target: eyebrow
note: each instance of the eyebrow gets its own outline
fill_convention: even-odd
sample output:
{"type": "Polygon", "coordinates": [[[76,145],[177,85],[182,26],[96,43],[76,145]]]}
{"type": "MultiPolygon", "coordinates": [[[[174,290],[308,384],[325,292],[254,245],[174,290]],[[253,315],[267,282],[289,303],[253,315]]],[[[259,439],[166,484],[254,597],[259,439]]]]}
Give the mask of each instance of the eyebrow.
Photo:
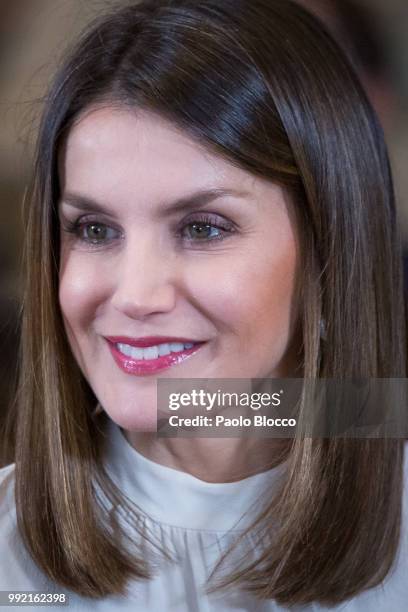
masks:
{"type": "MultiPolygon", "coordinates": [[[[216,188],[212,189],[200,190],[166,204],[163,211],[167,213],[183,212],[196,209],[220,198],[229,196],[241,198],[248,197],[249,193],[241,190],[231,189],[216,188]]],[[[110,214],[109,209],[99,202],[87,196],[69,192],[65,192],[59,200],[59,206],[66,204],[83,211],[110,214]]]]}

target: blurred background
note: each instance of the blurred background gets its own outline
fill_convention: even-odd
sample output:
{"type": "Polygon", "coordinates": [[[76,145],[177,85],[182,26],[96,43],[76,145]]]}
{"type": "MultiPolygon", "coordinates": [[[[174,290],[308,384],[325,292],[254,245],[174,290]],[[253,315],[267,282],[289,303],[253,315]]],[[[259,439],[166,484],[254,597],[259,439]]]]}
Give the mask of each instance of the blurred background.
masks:
{"type": "MultiPolygon", "coordinates": [[[[85,25],[95,16],[115,5],[130,4],[119,0],[0,0],[0,350],[0,433],[6,431],[4,427],[7,415],[13,412],[18,344],[18,322],[22,288],[19,278],[19,267],[24,234],[21,218],[22,205],[32,166],[32,153],[43,98],[63,52],[85,25]]],[[[408,170],[407,163],[408,135],[408,0],[297,0],[322,19],[346,51],[354,64],[383,124],[390,153],[395,182],[401,231],[404,242],[408,247],[408,170]]],[[[0,449],[0,465],[12,461],[12,430],[9,430],[0,449]]]]}

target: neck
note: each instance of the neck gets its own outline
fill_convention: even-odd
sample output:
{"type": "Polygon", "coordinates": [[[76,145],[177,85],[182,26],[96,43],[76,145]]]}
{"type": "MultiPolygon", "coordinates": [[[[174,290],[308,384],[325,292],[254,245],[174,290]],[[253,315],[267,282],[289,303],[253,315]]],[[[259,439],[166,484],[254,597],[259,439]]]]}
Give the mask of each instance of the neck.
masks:
{"type": "Polygon", "coordinates": [[[237,481],[275,467],[285,460],[290,449],[291,439],[229,438],[158,438],[156,433],[146,433],[123,431],[124,435],[130,444],[139,452],[147,458],[155,462],[190,474],[206,482],[221,483],[237,481]]]}

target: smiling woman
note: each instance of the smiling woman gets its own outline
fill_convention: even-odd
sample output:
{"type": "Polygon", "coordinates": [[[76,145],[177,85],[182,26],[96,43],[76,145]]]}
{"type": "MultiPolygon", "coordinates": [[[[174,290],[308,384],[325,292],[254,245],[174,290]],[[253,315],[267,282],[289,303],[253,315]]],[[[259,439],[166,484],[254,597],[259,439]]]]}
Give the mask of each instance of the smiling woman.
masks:
{"type": "Polygon", "coordinates": [[[144,112],[103,107],[87,113],[70,131],[61,157],[61,253],[59,283],[59,298],[67,334],[77,362],[104,409],[115,422],[128,431],[156,430],[156,377],[144,378],[148,374],[193,378],[287,377],[294,372],[300,343],[291,341],[297,314],[295,299],[296,239],[288,211],[289,201],[281,187],[256,177],[216,156],[157,116],[144,112]],[[143,377],[142,385],[129,373],[143,377]],[[119,368],[113,367],[112,355],[119,368]],[[244,286],[251,289],[243,294],[244,286]]]}
{"type": "MultiPolygon", "coordinates": [[[[16,462],[0,473],[0,535],[4,561],[0,563],[0,589],[64,591],[77,609],[160,611],[285,609],[289,606],[347,606],[347,610],[405,610],[407,558],[406,518],[402,513],[404,444],[396,439],[293,438],[162,438],[157,433],[157,379],[400,378],[407,372],[399,245],[389,165],[380,126],[347,59],[317,21],[289,0],[145,0],[104,16],[86,32],[59,70],[48,97],[39,137],[31,202],[27,209],[26,285],[21,348],[21,377],[18,398],[16,462]]],[[[299,417],[307,411],[304,395],[299,417]]]]}

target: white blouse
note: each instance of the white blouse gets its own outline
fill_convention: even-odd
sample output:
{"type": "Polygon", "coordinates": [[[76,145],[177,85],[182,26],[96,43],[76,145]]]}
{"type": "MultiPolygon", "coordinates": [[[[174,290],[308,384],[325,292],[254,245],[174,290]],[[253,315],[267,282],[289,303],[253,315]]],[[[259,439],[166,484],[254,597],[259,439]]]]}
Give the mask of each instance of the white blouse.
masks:
{"type": "MultiPolygon", "coordinates": [[[[111,422],[109,426],[106,466],[112,478],[129,499],[136,503],[141,513],[143,526],[153,538],[170,551],[173,561],[167,561],[160,556],[152,557],[157,574],[149,581],[133,581],[129,584],[127,597],[110,596],[101,600],[89,600],[49,582],[34,564],[24,548],[17,532],[13,490],[14,478],[14,465],[0,469],[0,591],[37,591],[43,593],[65,592],[69,598],[68,611],[128,612],[228,612],[267,612],[289,610],[271,601],[258,601],[251,595],[237,588],[205,594],[206,580],[220,555],[227,550],[238,534],[242,531],[270,494],[264,495],[266,490],[271,492],[285,473],[285,464],[237,482],[227,483],[207,483],[186,473],[152,462],[140,454],[128,443],[118,426],[111,422]]],[[[333,609],[349,612],[405,612],[408,608],[408,539],[407,535],[408,495],[408,453],[405,452],[405,485],[403,513],[403,528],[399,554],[393,569],[381,586],[365,592],[333,609]]],[[[254,543],[248,534],[237,549],[238,558],[243,549],[254,552],[254,543]]],[[[330,610],[317,604],[293,607],[292,611],[305,611],[330,610]]],[[[27,606],[13,606],[14,610],[27,610],[27,606]]],[[[146,556],[149,552],[144,543],[143,550],[146,556]]],[[[65,609],[50,605],[51,609],[65,609]]]]}

